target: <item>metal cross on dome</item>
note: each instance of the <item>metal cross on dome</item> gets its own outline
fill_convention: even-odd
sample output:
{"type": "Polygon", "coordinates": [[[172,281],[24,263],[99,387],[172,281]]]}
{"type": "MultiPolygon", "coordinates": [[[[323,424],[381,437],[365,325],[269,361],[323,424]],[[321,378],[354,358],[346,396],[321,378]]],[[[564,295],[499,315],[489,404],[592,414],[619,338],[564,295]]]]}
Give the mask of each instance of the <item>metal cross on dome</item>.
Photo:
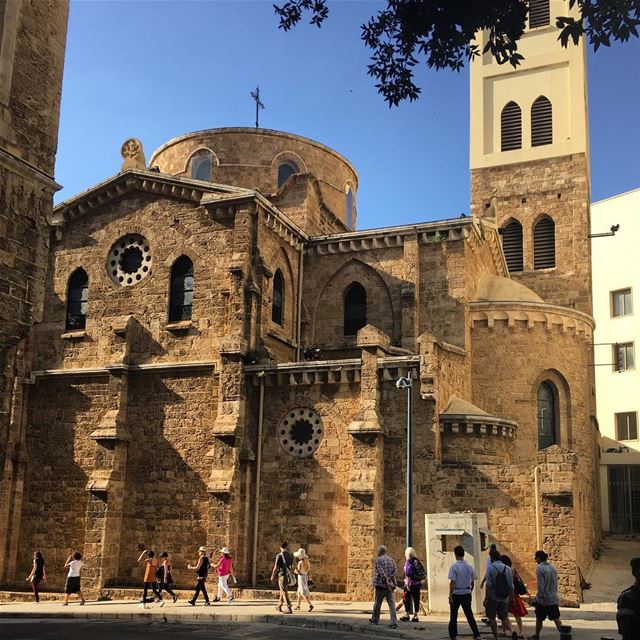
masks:
{"type": "Polygon", "coordinates": [[[255,125],[256,129],[259,128],[259,109],[265,109],[264,104],[260,100],[260,90],[258,85],[255,91],[252,91],[250,94],[253,99],[256,103],[256,118],[255,125]]]}

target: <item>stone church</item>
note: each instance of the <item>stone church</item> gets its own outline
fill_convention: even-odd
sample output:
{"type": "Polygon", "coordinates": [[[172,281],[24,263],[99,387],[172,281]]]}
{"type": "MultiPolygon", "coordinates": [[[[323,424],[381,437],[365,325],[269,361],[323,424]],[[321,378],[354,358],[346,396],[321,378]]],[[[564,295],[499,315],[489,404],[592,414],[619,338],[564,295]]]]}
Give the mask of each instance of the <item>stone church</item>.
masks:
{"type": "MultiPolygon", "coordinates": [[[[22,426],[8,431],[3,446],[20,452],[21,475],[3,476],[1,579],[6,585],[23,582],[36,547],[54,568],[76,547],[85,555],[87,584],[96,590],[140,581],[136,560],[141,544],[172,552],[175,567],[182,567],[200,545],[231,547],[241,583],[265,586],[280,539],[308,549],[319,590],[369,598],[371,563],[376,545],[384,541],[395,558],[403,556],[405,533],[406,392],[395,388],[399,377],[413,378],[413,546],[425,553],[424,514],[467,510],[486,513],[491,536],[530,578],[535,548],[545,548],[559,569],[563,601],[580,602],[579,572],[588,570],[600,537],[590,278],[589,205],[590,199],[584,46],[560,48],[543,1],[521,43],[526,62],[516,70],[499,66],[485,55],[471,64],[471,215],[375,230],[356,230],[358,176],[347,158],[316,141],[266,129],[218,128],[181,135],[158,148],[147,161],[138,139],[124,142],[122,171],[55,207],[44,289],[44,313],[29,335],[24,376],[15,384],[11,411],[22,426]]],[[[50,571],[50,583],[61,586],[64,576],[50,571]]],[[[176,581],[188,585],[192,575],[182,570],[176,581]]]]}

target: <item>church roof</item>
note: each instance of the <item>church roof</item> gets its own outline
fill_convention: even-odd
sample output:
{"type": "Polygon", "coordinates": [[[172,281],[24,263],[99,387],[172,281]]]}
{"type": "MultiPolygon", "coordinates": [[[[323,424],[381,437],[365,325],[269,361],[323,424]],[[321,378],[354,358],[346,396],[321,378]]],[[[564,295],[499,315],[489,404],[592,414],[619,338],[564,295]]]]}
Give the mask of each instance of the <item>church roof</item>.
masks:
{"type": "Polygon", "coordinates": [[[476,295],[473,301],[478,302],[482,301],[495,302],[528,302],[543,303],[544,301],[537,294],[527,287],[509,278],[492,275],[483,275],[479,281],[476,295]]]}
{"type": "Polygon", "coordinates": [[[446,408],[442,413],[443,416],[454,415],[458,416],[462,415],[473,416],[484,416],[489,417],[489,414],[483,410],[469,402],[457,396],[451,396],[446,408]]]}

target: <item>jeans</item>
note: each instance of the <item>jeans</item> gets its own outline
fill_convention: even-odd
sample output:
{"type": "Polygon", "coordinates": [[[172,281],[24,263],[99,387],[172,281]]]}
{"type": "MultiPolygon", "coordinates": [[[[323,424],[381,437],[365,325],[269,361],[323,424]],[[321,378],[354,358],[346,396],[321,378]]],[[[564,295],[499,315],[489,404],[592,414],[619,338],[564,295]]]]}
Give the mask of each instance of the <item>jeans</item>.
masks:
{"type": "Polygon", "coordinates": [[[143,597],[142,601],[146,604],[148,590],[151,588],[156,597],[160,600],[162,600],[161,594],[157,587],[157,582],[144,582],[143,597]]]}
{"type": "Polygon", "coordinates": [[[394,591],[383,587],[375,587],[375,598],[372,615],[372,619],[375,623],[379,622],[382,603],[385,599],[388,605],[392,624],[397,624],[397,618],[395,606],[394,591]]]}
{"type": "Polygon", "coordinates": [[[231,590],[228,585],[228,579],[231,574],[226,574],[228,575],[218,577],[218,592],[217,596],[220,600],[225,593],[229,599],[233,598],[231,590]]]}
{"type": "Polygon", "coordinates": [[[474,639],[481,637],[472,611],[471,604],[472,598],[471,594],[452,594],[452,601],[450,605],[449,637],[453,639],[457,637],[458,633],[457,620],[459,607],[461,606],[471,629],[474,639]]]}
{"type": "Polygon", "coordinates": [[[280,594],[279,602],[281,607],[283,601],[286,602],[287,609],[291,610],[291,602],[289,598],[288,591],[288,583],[287,576],[278,576],[278,583],[280,594]]]}
{"type": "Polygon", "coordinates": [[[406,614],[409,615],[412,613],[416,616],[419,614],[420,608],[420,601],[421,585],[415,585],[413,586],[407,587],[407,592],[404,598],[404,606],[406,614]]]}
{"type": "Polygon", "coordinates": [[[209,603],[209,598],[206,587],[206,578],[204,577],[200,578],[199,576],[196,583],[196,589],[191,601],[195,603],[200,595],[201,591],[204,598],[205,603],[209,603]]]}
{"type": "Polygon", "coordinates": [[[170,595],[175,598],[176,596],[170,586],[170,583],[160,582],[158,584],[158,589],[160,593],[164,590],[170,595]]]}

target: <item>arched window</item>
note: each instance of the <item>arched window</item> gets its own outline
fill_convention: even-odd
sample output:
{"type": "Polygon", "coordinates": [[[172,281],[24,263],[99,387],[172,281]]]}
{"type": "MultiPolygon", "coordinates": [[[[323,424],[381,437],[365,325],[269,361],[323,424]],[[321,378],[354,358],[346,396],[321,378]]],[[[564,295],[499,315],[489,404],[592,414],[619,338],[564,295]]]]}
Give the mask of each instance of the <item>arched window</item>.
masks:
{"type": "Polygon", "coordinates": [[[174,263],[171,269],[171,273],[169,311],[169,322],[178,322],[184,320],[190,320],[192,317],[192,308],[194,288],[194,271],[193,264],[190,258],[183,255],[178,258],[174,263]]]}
{"type": "Polygon", "coordinates": [[[285,293],[284,286],[284,279],[281,271],[278,269],[275,273],[273,281],[272,312],[271,314],[273,322],[280,325],[283,325],[284,311],[284,297],[285,293]]]}
{"type": "Polygon", "coordinates": [[[191,177],[200,180],[212,180],[213,159],[212,154],[204,150],[196,153],[191,159],[191,177]]]}
{"type": "Polygon", "coordinates": [[[278,189],[285,183],[290,176],[294,174],[299,172],[299,168],[295,163],[291,161],[287,161],[287,162],[280,164],[278,168],[278,189]]]}
{"type": "Polygon", "coordinates": [[[550,24],[550,4],[549,0],[530,0],[529,5],[529,28],[533,29],[538,27],[545,26],[550,24]]]}
{"type": "Polygon", "coordinates": [[[67,296],[66,330],[81,330],[85,328],[86,323],[88,300],[88,277],[86,272],[82,268],[78,268],[71,276],[68,283],[67,296]]]}
{"type": "Polygon", "coordinates": [[[501,115],[501,151],[513,150],[522,148],[522,134],[521,109],[517,103],[511,101],[504,106],[501,115]]]}
{"type": "Polygon", "coordinates": [[[344,306],[344,336],[355,336],[359,329],[363,328],[367,323],[367,305],[366,292],[363,286],[356,282],[353,282],[346,292],[344,306]]]}
{"type": "Polygon", "coordinates": [[[346,226],[350,229],[354,228],[353,227],[353,217],[354,201],[354,197],[352,189],[350,185],[347,185],[345,195],[346,226]]]}
{"type": "Polygon", "coordinates": [[[511,220],[502,230],[502,241],[503,249],[508,268],[510,272],[517,272],[523,270],[523,233],[521,224],[516,220],[511,220]]]}
{"type": "Polygon", "coordinates": [[[553,139],[552,124],[552,106],[550,101],[544,96],[540,96],[533,102],[531,112],[531,143],[533,147],[551,144],[553,139]]]}
{"type": "Polygon", "coordinates": [[[545,381],[540,384],[537,394],[538,437],[538,449],[541,450],[558,443],[557,404],[557,388],[549,381],[545,381]]]}
{"type": "Polygon", "coordinates": [[[552,268],[556,266],[555,249],[555,225],[552,219],[547,216],[543,216],[535,225],[533,234],[534,238],[534,269],[539,269],[552,268]]]}

